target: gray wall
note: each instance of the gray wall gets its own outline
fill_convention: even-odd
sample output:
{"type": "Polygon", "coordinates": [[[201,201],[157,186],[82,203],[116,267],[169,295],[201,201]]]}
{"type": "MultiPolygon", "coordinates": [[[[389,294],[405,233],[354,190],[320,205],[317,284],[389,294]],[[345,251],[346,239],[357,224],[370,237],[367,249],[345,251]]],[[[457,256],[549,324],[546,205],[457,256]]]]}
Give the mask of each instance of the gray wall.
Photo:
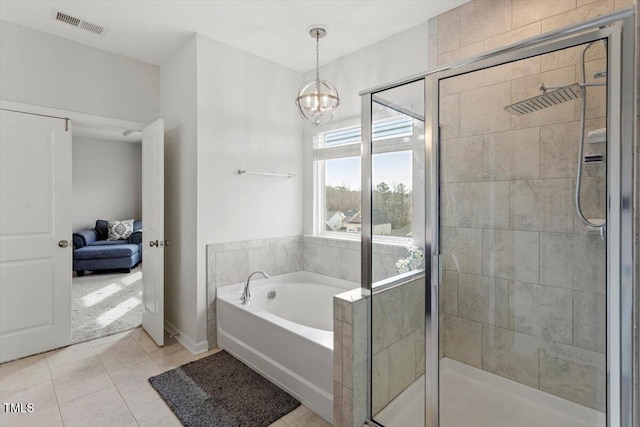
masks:
{"type": "Polygon", "coordinates": [[[72,147],[73,159],[72,169],[73,173],[73,219],[72,228],[74,232],[84,228],[94,228],[96,219],[117,220],[142,218],[141,149],[141,144],[83,137],[73,137],[72,147]]]}
{"type": "Polygon", "coordinates": [[[159,117],[159,67],[41,32],[5,21],[0,22],[0,92],[3,100],[11,101],[143,123],[150,123],[159,117]]]}

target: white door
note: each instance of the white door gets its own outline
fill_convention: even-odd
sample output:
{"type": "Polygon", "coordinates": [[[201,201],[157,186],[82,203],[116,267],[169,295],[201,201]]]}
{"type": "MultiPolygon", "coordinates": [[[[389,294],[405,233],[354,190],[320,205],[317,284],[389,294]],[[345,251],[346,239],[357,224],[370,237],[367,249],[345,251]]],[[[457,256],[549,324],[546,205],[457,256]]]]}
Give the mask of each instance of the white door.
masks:
{"type": "Polygon", "coordinates": [[[0,362],[18,358],[68,345],[71,340],[71,283],[72,271],[71,204],[72,178],[71,130],[65,120],[3,110],[0,113],[0,362]]]}
{"type": "Polygon", "coordinates": [[[164,121],[160,119],[143,130],[142,135],[142,179],[143,251],[142,266],[143,270],[142,313],[142,326],[159,346],[164,344],[164,250],[166,243],[164,239],[164,121]]]}

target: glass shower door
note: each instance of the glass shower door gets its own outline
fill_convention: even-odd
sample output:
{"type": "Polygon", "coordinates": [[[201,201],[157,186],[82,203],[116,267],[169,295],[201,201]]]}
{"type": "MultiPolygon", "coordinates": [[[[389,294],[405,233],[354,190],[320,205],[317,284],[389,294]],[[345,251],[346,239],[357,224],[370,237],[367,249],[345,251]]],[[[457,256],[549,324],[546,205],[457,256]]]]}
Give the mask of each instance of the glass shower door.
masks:
{"type": "Polygon", "coordinates": [[[439,136],[439,241],[442,264],[439,306],[439,426],[534,427],[606,426],[607,391],[607,286],[606,205],[607,183],[607,44],[595,41],[443,79],[438,84],[439,136]]]}
{"type": "Polygon", "coordinates": [[[372,294],[371,299],[371,411],[374,420],[388,427],[420,427],[424,425],[425,388],[425,291],[427,287],[425,277],[425,174],[424,79],[373,94],[371,98],[371,155],[370,174],[371,184],[370,231],[372,240],[371,271],[372,294]]]}

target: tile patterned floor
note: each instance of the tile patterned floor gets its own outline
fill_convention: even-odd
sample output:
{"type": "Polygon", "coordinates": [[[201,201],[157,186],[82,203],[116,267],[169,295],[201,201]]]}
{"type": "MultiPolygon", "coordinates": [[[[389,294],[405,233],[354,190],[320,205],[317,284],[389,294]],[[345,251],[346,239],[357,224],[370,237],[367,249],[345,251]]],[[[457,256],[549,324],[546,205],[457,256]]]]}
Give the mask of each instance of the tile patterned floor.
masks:
{"type": "MultiPolygon", "coordinates": [[[[158,347],[142,328],[133,330],[0,365],[0,402],[25,403],[30,402],[34,404],[34,411],[30,413],[8,413],[0,405],[0,426],[23,427],[63,427],[88,426],[94,427],[147,426],[159,427],[181,426],[180,422],[148,382],[149,377],[217,352],[218,348],[195,357],[174,339],[167,339],[165,347],[158,347]]],[[[331,425],[303,405],[271,425],[273,427],[326,427],[331,425]]]]}

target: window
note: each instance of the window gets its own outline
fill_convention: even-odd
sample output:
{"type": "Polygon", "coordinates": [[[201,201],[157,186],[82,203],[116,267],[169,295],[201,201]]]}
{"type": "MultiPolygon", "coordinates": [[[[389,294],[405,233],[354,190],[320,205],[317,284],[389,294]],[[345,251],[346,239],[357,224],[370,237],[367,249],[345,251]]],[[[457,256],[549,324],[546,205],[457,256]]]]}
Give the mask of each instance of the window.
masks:
{"type": "MultiPolygon", "coordinates": [[[[361,232],[361,212],[360,208],[361,196],[360,126],[352,126],[320,133],[314,135],[314,165],[315,233],[320,234],[357,238],[361,232]]],[[[413,172],[414,120],[406,115],[395,116],[374,122],[372,130],[373,148],[372,166],[373,192],[372,198],[373,206],[372,219],[374,236],[387,236],[392,240],[405,240],[412,237],[413,172]]]]}

